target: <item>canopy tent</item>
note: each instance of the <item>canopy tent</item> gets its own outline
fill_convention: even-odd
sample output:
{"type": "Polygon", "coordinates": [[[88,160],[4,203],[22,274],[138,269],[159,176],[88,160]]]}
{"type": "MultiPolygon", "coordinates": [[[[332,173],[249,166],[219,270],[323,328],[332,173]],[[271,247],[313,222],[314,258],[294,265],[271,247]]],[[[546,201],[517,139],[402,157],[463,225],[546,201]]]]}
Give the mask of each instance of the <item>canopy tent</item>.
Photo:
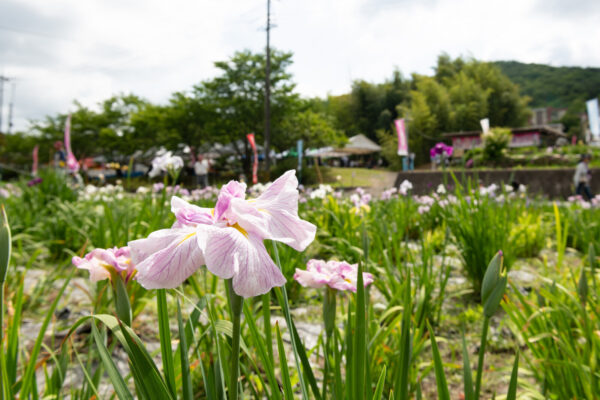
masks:
{"type": "Polygon", "coordinates": [[[364,135],[360,134],[350,138],[347,144],[342,148],[336,150],[336,151],[348,154],[368,154],[381,151],[381,147],[371,140],[364,135]]]}
{"type": "Polygon", "coordinates": [[[306,156],[309,157],[332,158],[338,158],[351,155],[365,155],[381,151],[381,147],[362,134],[360,134],[350,138],[345,146],[341,148],[325,147],[317,149],[313,149],[307,150],[306,156]]]}

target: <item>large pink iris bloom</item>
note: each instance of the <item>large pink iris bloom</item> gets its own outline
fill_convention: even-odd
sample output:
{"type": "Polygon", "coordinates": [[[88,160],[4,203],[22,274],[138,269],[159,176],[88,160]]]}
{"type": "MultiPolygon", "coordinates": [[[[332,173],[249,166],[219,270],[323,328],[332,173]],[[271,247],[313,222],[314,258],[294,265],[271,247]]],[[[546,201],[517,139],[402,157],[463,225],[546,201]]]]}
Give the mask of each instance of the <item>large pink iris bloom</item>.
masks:
{"type": "MultiPolygon", "coordinates": [[[[332,260],[327,262],[323,260],[310,259],[307,265],[307,270],[296,269],[294,279],[300,283],[303,287],[321,288],[328,285],[330,288],[342,291],[349,291],[356,292],[357,288],[358,269],[357,264],[350,264],[344,261],[336,261],[332,260]]],[[[363,273],[363,282],[365,287],[373,282],[373,275],[369,273],[363,273]]]]}
{"type": "Polygon", "coordinates": [[[94,249],[82,258],[76,256],[72,258],[72,263],[78,268],[88,270],[90,274],[91,281],[96,282],[111,278],[111,272],[116,272],[123,275],[126,282],[133,277],[135,273],[135,267],[130,258],[130,249],[127,247],[118,248],[116,247],[112,249],[94,249]]]}
{"type": "Polygon", "coordinates": [[[232,180],[221,189],[214,209],[202,208],[190,204],[176,196],[172,197],[171,208],[177,219],[172,228],[154,232],[148,238],[134,241],[129,243],[137,270],[137,281],[146,288],[173,288],[179,285],[202,265],[206,265],[209,271],[224,279],[232,279],[234,292],[246,298],[266,293],[273,287],[284,285],[285,278],[269,256],[263,243],[265,239],[280,241],[301,252],[314,240],[316,229],[314,225],[298,217],[298,183],[293,170],[287,172],[278,179],[257,199],[245,200],[246,185],[232,180]]]}

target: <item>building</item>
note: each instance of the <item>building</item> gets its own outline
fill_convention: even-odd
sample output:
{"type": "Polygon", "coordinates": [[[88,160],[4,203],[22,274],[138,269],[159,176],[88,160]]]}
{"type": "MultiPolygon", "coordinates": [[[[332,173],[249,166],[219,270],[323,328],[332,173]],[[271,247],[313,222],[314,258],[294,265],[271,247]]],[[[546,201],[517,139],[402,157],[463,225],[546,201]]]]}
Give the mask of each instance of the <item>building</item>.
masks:
{"type": "MultiPolygon", "coordinates": [[[[526,147],[535,146],[539,147],[555,145],[556,141],[560,138],[566,139],[567,135],[562,131],[562,124],[553,124],[551,125],[545,125],[516,128],[511,129],[512,133],[512,138],[509,147],[526,147]]],[[[445,133],[441,136],[452,141],[452,145],[456,154],[457,151],[459,155],[466,150],[482,146],[481,131],[468,131],[466,132],[461,132],[445,133]]]]}
{"type": "Polygon", "coordinates": [[[529,125],[534,126],[549,125],[560,120],[567,112],[567,108],[562,108],[545,107],[541,108],[536,108],[532,109],[532,114],[529,120],[529,125]]]}

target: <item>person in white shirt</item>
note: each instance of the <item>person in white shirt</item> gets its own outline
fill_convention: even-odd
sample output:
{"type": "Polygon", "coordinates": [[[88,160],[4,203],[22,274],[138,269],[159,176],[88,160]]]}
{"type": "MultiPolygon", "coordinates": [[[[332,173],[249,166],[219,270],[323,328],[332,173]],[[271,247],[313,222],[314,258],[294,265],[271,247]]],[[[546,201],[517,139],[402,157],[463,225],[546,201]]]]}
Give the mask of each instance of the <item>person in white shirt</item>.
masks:
{"type": "Polygon", "coordinates": [[[588,201],[592,200],[592,196],[590,188],[590,184],[591,174],[589,170],[589,162],[592,157],[588,154],[583,154],[580,161],[577,165],[574,177],[574,182],[576,190],[576,194],[581,196],[588,201]]]}
{"type": "Polygon", "coordinates": [[[208,161],[204,159],[203,155],[199,154],[197,159],[194,165],[194,170],[197,180],[197,184],[204,188],[208,186],[208,174],[210,165],[208,161]]]}

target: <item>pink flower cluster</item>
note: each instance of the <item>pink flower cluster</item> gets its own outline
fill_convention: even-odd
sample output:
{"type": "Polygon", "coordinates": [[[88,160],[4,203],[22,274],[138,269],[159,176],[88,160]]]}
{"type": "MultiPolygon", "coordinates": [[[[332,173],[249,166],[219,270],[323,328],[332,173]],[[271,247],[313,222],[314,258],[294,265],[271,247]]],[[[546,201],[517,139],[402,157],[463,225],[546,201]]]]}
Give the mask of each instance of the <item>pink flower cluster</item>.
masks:
{"type": "Polygon", "coordinates": [[[353,204],[355,209],[356,214],[360,213],[361,209],[369,210],[369,204],[372,198],[371,194],[367,193],[363,189],[359,187],[354,194],[350,196],[350,200],[353,204]]]}
{"type": "MultiPolygon", "coordinates": [[[[357,264],[350,264],[344,261],[336,261],[332,260],[327,262],[323,260],[311,259],[307,264],[307,270],[296,269],[294,279],[300,283],[303,287],[320,288],[327,286],[331,288],[342,291],[349,291],[356,292],[357,288],[358,268],[357,264]]],[[[363,281],[365,287],[373,282],[373,275],[369,273],[363,273],[363,281]]]]}
{"type": "Polygon", "coordinates": [[[600,195],[597,195],[590,200],[589,202],[584,199],[581,195],[575,195],[573,196],[569,196],[567,200],[568,200],[569,203],[580,205],[579,206],[584,209],[588,209],[594,207],[599,207],[600,205],[600,195]]]}
{"type": "Polygon", "coordinates": [[[398,190],[396,187],[392,187],[392,188],[386,190],[382,192],[380,199],[383,201],[390,200],[396,193],[397,195],[398,190]]]}
{"type": "Polygon", "coordinates": [[[112,249],[96,249],[91,251],[82,258],[76,256],[72,258],[72,263],[78,268],[88,270],[90,274],[90,278],[92,282],[96,282],[111,278],[111,272],[115,272],[123,275],[126,282],[135,276],[135,267],[131,260],[129,247],[116,248],[112,249]]]}

